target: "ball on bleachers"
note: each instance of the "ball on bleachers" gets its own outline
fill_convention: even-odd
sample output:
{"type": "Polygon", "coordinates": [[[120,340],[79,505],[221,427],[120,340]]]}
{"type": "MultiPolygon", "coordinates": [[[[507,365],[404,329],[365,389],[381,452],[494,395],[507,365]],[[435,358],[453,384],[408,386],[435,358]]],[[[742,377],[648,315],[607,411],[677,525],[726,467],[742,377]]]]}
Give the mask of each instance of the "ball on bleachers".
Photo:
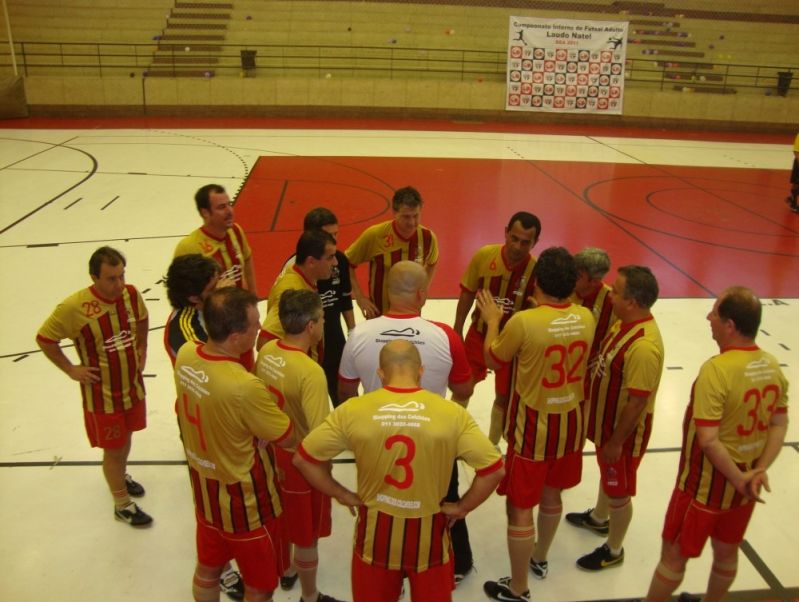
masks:
{"type": "Polygon", "coordinates": [[[188,46],[187,45],[184,49],[185,52],[188,52],[192,49],[188,46]]]}

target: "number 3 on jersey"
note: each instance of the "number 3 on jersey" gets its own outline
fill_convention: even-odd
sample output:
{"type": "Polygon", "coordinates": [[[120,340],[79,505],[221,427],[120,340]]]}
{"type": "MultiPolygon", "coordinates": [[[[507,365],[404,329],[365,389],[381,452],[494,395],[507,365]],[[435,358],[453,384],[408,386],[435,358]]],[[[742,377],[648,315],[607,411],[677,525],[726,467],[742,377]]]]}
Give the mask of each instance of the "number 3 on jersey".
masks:
{"type": "Polygon", "coordinates": [[[415,456],[415,443],[411,438],[406,435],[397,434],[390,437],[386,440],[384,445],[387,450],[391,450],[396,444],[404,447],[404,455],[396,459],[394,463],[394,467],[401,469],[403,478],[400,481],[389,474],[384,477],[384,481],[388,484],[399,489],[407,489],[412,485],[414,478],[413,470],[411,463],[415,456]]]}

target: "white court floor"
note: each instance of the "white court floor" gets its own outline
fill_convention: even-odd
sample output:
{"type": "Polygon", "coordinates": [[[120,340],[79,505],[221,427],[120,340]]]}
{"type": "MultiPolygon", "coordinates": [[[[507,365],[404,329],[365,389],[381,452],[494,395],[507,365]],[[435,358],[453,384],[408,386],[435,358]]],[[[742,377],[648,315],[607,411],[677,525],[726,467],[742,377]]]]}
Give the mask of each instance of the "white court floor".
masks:
{"type": "MultiPolygon", "coordinates": [[[[260,154],[416,157],[520,158],[507,152],[508,139],[525,148],[526,156],[571,161],[637,161],[670,165],[785,169],[789,145],[620,138],[515,134],[462,132],[343,130],[43,130],[7,129],[0,131],[0,229],[0,282],[0,508],[0,555],[5,569],[0,581],[0,601],[53,600],[83,601],[190,600],[194,560],[193,510],[174,413],[171,367],[162,345],[160,329],[170,309],[159,282],[178,238],[199,225],[191,197],[199,186],[215,180],[236,191],[260,154]],[[130,471],[148,489],[141,506],[156,519],[153,528],[139,532],[113,520],[111,502],[98,465],[100,453],[88,447],[82,427],[79,389],[35,349],[34,334],[57,302],[89,282],[85,267],[90,253],[103,243],[118,247],[128,258],[127,279],[145,293],[151,318],[148,363],[148,428],[134,437],[130,471]],[[6,229],[37,207],[74,185],[73,194],[86,198],[134,197],[136,201],[120,212],[62,211],[66,198],[6,229]],[[98,163],[96,178],[80,183],[90,168],[87,157],[63,147],[89,151],[98,163]]],[[[703,360],[716,352],[705,317],[713,302],[709,299],[661,299],[653,309],[665,338],[666,366],[659,395],[650,450],[639,473],[640,484],[623,566],[596,575],[578,571],[573,560],[602,543],[601,538],[563,524],[551,551],[549,578],[530,583],[535,600],[602,600],[642,597],[657,562],[663,516],[676,473],[681,423],[692,380],[703,360]]],[[[741,556],[734,592],[773,589],[769,599],[795,599],[799,586],[799,522],[795,505],[799,499],[799,423],[790,424],[786,446],[770,474],[773,491],[755,513],[747,535],[750,554],[741,556]]],[[[495,495],[468,518],[477,569],[454,593],[454,601],[483,601],[481,582],[508,574],[503,500],[495,495]]],[[[766,299],[760,345],[780,358],[789,381],[798,382],[799,318],[796,299],[781,299],[779,304],[766,299]]],[[[352,522],[346,510],[335,507],[333,536],[321,542],[319,579],[321,591],[348,600],[352,522]]],[[[587,458],[582,484],[564,494],[564,511],[581,511],[594,504],[597,470],[592,458],[587,458]]],[[[703,592],[711,560],[707,553],[690,564],[682,590],[703,592]]],[[[469,409],[487,430],[493,382],[479,384],[469,409]]],[[[452,324],[455,301],[431,300],[423,315],[452,324]]],[[[336,465],[335,475],[346,484],[354,483],[354,467],[346,463],[336,465]]],[[[299,589],[275,592],[276,601],[299,600],[299,589]]],[[[462,468],[461,490],[472,476],[462,468]]],[[[539,248],[559,242],[546,239],[539,248]]]]}

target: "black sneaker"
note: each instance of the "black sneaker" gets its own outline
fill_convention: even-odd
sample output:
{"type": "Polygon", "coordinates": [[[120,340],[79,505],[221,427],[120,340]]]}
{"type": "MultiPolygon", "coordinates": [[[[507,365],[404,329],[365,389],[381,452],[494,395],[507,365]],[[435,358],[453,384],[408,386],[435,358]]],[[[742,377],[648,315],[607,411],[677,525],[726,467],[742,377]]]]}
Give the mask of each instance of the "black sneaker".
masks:
{"type": "Polygon", "coordinates": [[[510,587],[511,577],[504,577],[496,581],[486,581],[483,586],[484,592],[489,598],[503,602],[530,602],[531,599],[529,590],[518,595],[513,593],[510,587]]]}
{"type": "Polygon", "coordinates": [[[532,558],[530,558],[529,567],[531,571],[535,577],[542,580],[546,578],[548,573],[548,561],[536,561],[532,558]]]}
{"type": "Polygon", "coordinates": [[[602,536],[607,536],[609,531],[609,521],[597,522],[591,515],[593,508],[591,508],[584,512],[580,513],[567,513],[565,517],[567,522],[577,527],[584,528],[602,536]]]}
{"type": "Polygon", "coordinates": [[[324,594],[320,592],[316,602],[343,602],[331,596],[324,594]]]}
{"type": "Polygon", "coordinates": [[[120,521],[125,522],[134,527],[142,527],[149,526],[153,521],[152,517],[141,510],[135,503],[131,502],[129,505],[121,509],[115,509],[114,513],[115,519],[120,521]]]}
{"type": "Polygon", "coordinates": [[[591,571],[599,571],[612,566],[617,566],[623,563],[624,557],[624,553],[623,548],[618,556],[613,556],[608,545],[604,544],[592,552],[579,558],[576,563],[580,568],[591,571]]]}
{"type": "Polygon", "coordinates": [[[678,597],[678,602],[701,602],[701,597],[687,592],[682,592],[678,597]]]}
{"type": "Polygon", "coordinates": [[[240,601],[244,600],[244,583],[239,572],[232,569],[230,569],[220,576],[220,590],[233,600],[240,601]]]}
{"type": "Polygon", "coordinates": [[[456,588],[474,569],[473,565],[464,570],[459,572],[454,572],[454,581],[456,588]]]}
{"type": "Polygon", "coordinates": [[[290,576],[281,576],[279,580],[281,589],[285,591],[288,591],[292,589],[297,581],[299,576],[296,571],[295,574],[290,576]]]}
{"type": "Polygon", "coordinates": [[[129,496],[138,498],[145,495],[145,490],[142,485],[132,479],[132,478],[129,474],[125,474],[125,479],[126,489],[129,496]]]}

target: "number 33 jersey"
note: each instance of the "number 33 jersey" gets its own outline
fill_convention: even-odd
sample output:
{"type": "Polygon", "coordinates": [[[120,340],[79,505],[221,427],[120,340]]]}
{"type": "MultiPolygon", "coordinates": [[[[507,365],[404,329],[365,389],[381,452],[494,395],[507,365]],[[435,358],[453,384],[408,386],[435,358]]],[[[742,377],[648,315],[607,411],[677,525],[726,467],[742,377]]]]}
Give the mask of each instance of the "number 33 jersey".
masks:
{"type": "Polygon", "coordinates": [[[323,423],[303,440],[299,451],[306,460],[316,463],[330,459],[346,449],[354,451],[357,469],[357,491],[365,506],[361,510],[355,532],[355,551],[364,562],[385,568],[419,571],[447,562],[450,548],[446,517],[440,513],[441,500],[445,497],[455,457],[462,457],[479,475],[488,474],[502,466],[501,457],[467,411],[454,402],[422,389],[398,389],[386,387],[347,402],[332,412],[323,423]]]}
{"type": "Polygon", "coordinates": [[[768,428],[772,413],[787,412],[787,382],[775,357],[753,345],[745,348],[728,348],[704,363],[694,383],[683,426],[683,445],[678,476],[677,487],[711,508],[725,509],[741,505],[747,502],[703,453],[699,445],[696,426],[718,426],[720,440],[733,460],[741,470],[748,470],[762,453],[767,437],[768,428]]]}

